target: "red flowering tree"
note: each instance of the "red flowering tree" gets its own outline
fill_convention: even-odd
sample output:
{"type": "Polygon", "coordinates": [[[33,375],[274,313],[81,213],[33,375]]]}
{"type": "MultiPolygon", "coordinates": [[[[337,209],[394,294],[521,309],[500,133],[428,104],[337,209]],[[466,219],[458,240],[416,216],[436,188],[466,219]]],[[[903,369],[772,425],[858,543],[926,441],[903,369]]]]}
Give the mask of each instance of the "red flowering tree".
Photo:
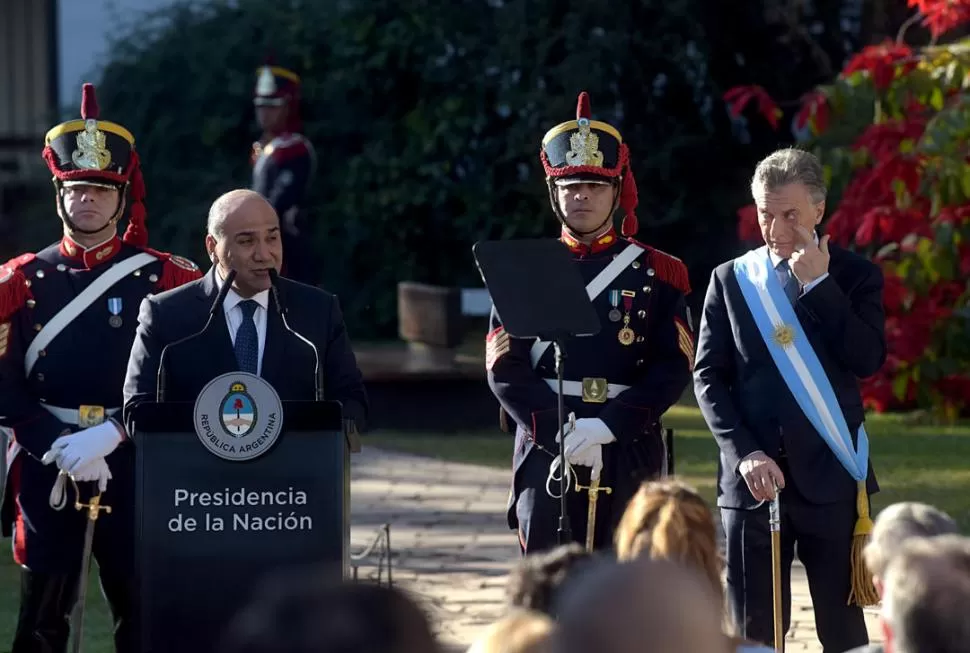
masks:
{"type": "MultiPolygon", "coordinates": [[[[833,83],[819,87],[804,96],[793,124],[800,147],[813,151],[823,163],[831,189],[829,205],[833,210],[825,228],[836,243],[872,257],[884,270],[888,360],[878,375],[863,382],[864,405],[878,412],[917,408],[932,409],[948,420],[970,409],[970,181],[970,40],[915,49],[903,42],[904,29],[897,40],[869,46],[850,59],[833,83]]],[[[910,23],[920,20],[930,29],[934,43],[948,32],[970,22],[970,0],[908,0],[919,12],[910,23]]],[[[734,115],[756,108],[776,129],[783,112],[761,87],[747,86],[732,88],[724,97],[734,115]]],[[[762,242],[753,205],[739,210],[739,236],[747,242],[762,242]]]]}

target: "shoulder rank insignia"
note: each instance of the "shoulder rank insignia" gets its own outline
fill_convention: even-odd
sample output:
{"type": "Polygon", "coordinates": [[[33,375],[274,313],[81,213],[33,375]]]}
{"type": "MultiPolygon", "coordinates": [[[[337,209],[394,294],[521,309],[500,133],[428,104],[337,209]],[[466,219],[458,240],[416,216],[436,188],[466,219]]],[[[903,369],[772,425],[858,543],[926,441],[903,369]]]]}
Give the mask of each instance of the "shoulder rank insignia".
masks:
{"type": "Polygon", "coordinates": [[[680,319],[675,316],[674,320],[677,331],[678,341],[678,346],[687,359],[689,371],[693,372],[694,361],[695,357],[695,349],[693,336],[691,331],[685,323],[680,319]]]}
{"type": "Polygon", "coordinates": [[[0,323],[0,360],[4,357],[8,350],[9,346],[9,335],[11,327],[11,323],[7,322],[5,323],[0,323]]]}

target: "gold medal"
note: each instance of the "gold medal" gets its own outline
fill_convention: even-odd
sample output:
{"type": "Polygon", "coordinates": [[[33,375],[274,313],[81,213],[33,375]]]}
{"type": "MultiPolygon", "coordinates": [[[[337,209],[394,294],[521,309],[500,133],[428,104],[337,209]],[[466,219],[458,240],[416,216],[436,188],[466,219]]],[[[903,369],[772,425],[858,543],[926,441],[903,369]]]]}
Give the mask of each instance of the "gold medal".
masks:
{"type": "Polygon", "coordinates": [[[622,345],[627,346],[633,343],[635,339],[635,333],[629,326],[631,318],[630,314],[632,309],[632,303],[635,296],[635,291],[623,290],[621,294],[623,298],[625,313],[623,317],[623,326],[618,333],[618,340],[622,345]]]}
{"type": "Polygon", "coordinates": [[[634,342],[635,336],[633,330],[625,326],[618,333],[618,340],[622,345],[627,346],[634,342]]]}

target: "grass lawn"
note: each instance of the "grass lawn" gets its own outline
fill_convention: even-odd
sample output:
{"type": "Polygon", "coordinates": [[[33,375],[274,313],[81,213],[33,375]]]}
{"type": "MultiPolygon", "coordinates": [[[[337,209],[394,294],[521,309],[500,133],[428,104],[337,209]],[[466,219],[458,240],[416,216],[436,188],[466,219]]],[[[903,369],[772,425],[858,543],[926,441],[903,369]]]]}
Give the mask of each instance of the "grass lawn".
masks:
{"type": "MultiPolygon", "coordinates": [[[[951,427],[926,425],[909,416],[872,416],[867,424],[874,467],[883,490],[872,499],[876,512],[887,504],[903,500],[917,500],[932,504],[946,511],[958,520],[964,533],[970,534],[970,422],[951,427]]],[[[455,461],[474,463],[505,469],[509,468],[512,444],[511,435],[490,430],[446,435],[379,432],[366,435],[364,444],[455,461]]],[[[664,424],[675,429],[676,473],[697,487],[709,501],[713,501],[717,449],[696,408],[687,404],[671,409],[664,424]]],[[[0,556],[0,653],[8,653],[17,614],[19,597],[19,572],[10,560],[10,540],[0,540],[4,555],[0,556]]],[[[109,653],[112,649],[107,609],[93,572],[89,591],[84,648],[89,653],[109,653]]]]}
{"type": "MultiPolygon", "coordinates": [[[[876,512],[888,504],[904,500],[919,500],[939,507],[959,521],[963,532],[970,534],[970,422],[948,427],[922,424],[912,416],[894,416],[872,415],[867,422],[873,466],[882,491],[872,498],[876,512]]],[[[512,436],[495,430],[446,435],[376,432],[365,436],[364,444],[450,460],[479,464],[508,469],[511,461],[512,436]]],[[[664,418],[665,425],[675,430],[676,474],[699,488],[709,502],[714,502],[717,447],[697,409],[693,406],[679,405],[671,409],[664,418]]]]}

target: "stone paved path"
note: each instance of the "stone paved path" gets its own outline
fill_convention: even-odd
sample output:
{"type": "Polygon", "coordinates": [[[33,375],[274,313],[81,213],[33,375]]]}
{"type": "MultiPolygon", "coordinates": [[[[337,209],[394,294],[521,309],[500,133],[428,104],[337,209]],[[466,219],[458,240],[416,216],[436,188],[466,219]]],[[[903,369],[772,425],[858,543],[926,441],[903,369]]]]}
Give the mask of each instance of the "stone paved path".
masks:
{"type": "MultiPolygon", "coordinates": [[[[393,555],[393,582],[414,592],[432,616],[443,642],[456,651],[462,651],[472,643],[483,627],[502,615],[505,577],[519,555],[515,535],[508,529],[504,519],[509,471],[438,461],[420,457],[366,448],[352,458],[352,516],[351,545],[353,554],[363,551],[382,524],[389,523],[393,555]]],[[[798,563],[792,571],[793,623],[785,651],[822,651],[814,633],[814,617],[803,568],[798,563]]],[[[359,573],[362,578],[377,578],[377,567],[370,561],[362,562],[359,573]]],[[[867,612],[871,640],[879,641],[874,614],[867,612]]]]}

